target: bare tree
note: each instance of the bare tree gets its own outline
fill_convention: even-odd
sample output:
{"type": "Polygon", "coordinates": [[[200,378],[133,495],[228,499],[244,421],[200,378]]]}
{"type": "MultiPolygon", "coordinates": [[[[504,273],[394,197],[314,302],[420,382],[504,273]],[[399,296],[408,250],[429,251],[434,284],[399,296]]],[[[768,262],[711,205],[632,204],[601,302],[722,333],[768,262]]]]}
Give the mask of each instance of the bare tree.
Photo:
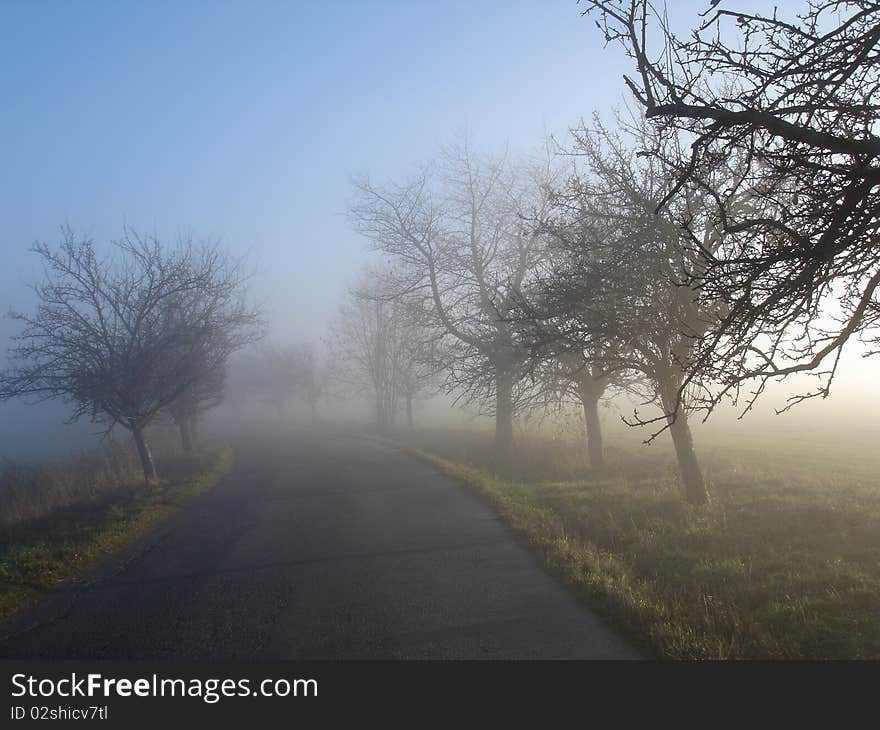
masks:
{"type": "Polygon", "coordinates": [[[330,329],[328,343],[332,377],[344,386],[358,390],[368,389],[373,393],[377,425],[383,431],[393,427],[401,406],[405,407],[408,425],[412,425],[412,401],[430,380],[424,366],[422,331],[409,308],[411,304],[397,292],[393,275],[389,270],[369,269],[364,271],[356,285],[349,293],[330,329]]]}
{"type": "Polygon", "coordinates": [[[880,283],[880,138],[877,134],[880,75],[880,4],[863,0],[810,0],[798,15],[729,9],[713,1],[686,39],[672,33],[664,15],[644,0],[586,0],[606,39],[621,43],[635,63],[636,75],[624,79],[661,137],[679,136],[691,145],[687,156],[667,155],[663,144],[645,149],[675,174],[676,182],[656,204],[660,210],[697,190],[704,194],[706,205],[701,212],[679,205],[679,222],[707,263],[696,284],[708,299],[726,302],[726,314],[706,335],[691,370],[721,381],[724,386],[707,402],[711,408],[724,393],[738,394],[743,383],[756,383],[747,398],[747,410],[771,379],[811,370],[819,377],[819,387],[791,400],[827,395],[843,347],[852,335],[860,335],[875,352],[880,311],[877,294],[880,283]],[[706,217],[723,239],[712,251],[701,250],[706,217]],[[717,174],[733,158],[737,159],[735,174],[717,174]]]}
{"type": "Polygon", "coordinates": [[[275,408],[278,419],[282,418],[289,403],[296,395],[299,385],[300,371],[296,347],[289,345],[280,345],[276,343],[266,343],[261,346],[252,358],[251,363],[243,363],[243,369],[248,371],[248,383],[245,387],[264,403],[275,408]]]}
{"type": "Polygon", "coordinates": [[[309,407],[313,422],[317,417],[317,405],[325,395],[326,389],[326,374],[321,365],[315,346],[311,343],[302,343],[294,348],[294,361],[296,389],[309,407]]]}
{"type": "Polygon", "coordinates": [[[196,365],[197,371],[191,384],[168,406],[167,410],[179,431],[182,449],[187,453],[192,452],[198,440],[198,427],[201,416],[207,411],[220,405],[224,401],[226,376],[225,363],[212,367],[202,363],[196,365]]]}
{"type": "Polygon", "coordinates": [[[397,264],[398,289],[412,298],[421,298],[421,308],[435,337],[438,369],[444,370],[446,390],[459,393],[470,402],[490,405],[496,423],[496,457],[501,467],[509,465],[513,448],[513,423],[517,400],[517,388],[525,374],[528,354],[511,322],[516,304],[516,294],[541,255],[542,240],[522,216],[525,206],[540,205],[541,190],[529,175],[517,175],[507,159],[480,158],[463,142],[445,148],[438,165],[426,167],[408,182],[378,187],[368,180],[360,180],[351,213],[356,229],[397,264]]]}
{"type": "Polygon", "coordinates": [[[545,239],[546,255],[539,261],[535,273],[519,292],[518,324],[531,352],[530,374],[535,387],[531,396],[535,407],[547,409],[566,408],[574,402],[582,409],[589,462],[594,471],[601,472],[607,469],[599,409],[600,402],[613,393],[628,390],[631,383],[630,371],[622,362],[615,348],[617,344],[608,323],[614,312],[606,300],[597,299],[594,290],[603,284],[595,269],[601,264],[596,232],[600,226],[593,212],[593,201],[586,192],[575,165],[567,178],[555,181],[548,186],[549,205],[542,211],[543,216],[531,222],[545,239]]]}
{"type": "Polygon", "coordinates": [[[194,387],[206,363],[218,364],[259,333],[260,316],[245,300],[246,275],[239,262],[214,245],[196,245],[188,238],[169,248],[153,237],[143,239],[129,229],[113,245],[113,253],[100,258],[91,240],[78,237],[66,228],[58,250],[39,243],[32,249],[43,259],[43,279],[33,287],[39,301],[35,315],[15,313],[11,316],[23,324],[23,331],[14,338],[10,356],[13,366],[0,374],[0,398],[27,397],[39,399],[62,398],[74,406],[73,418],[88,416],[108,431],[117,423],[132,433],[147,481],[156,480],[156,471],[144,431],[160,412],[170,407],[194,387]]]}
{"type": "Polygon", "coordinates": [[[369,296],[369,291],[376,285],[369,274],[364,274],[355,289],[350,290],[329,329],[328,341],[333,380],[345,388],[371,392],[374,400],[376,425],[383,432],[392,427],[397,408],[398,391],[394,386],[394,375],[392,358],[394,331],[389,302],[379,297],[369,296]]]}
{"type": "MultiPolygon", "coordinates": [[[[533,356],[528,375],[532,385],[524,399],[523,409],[532,414],[552,415],[567,411],[573,406],[578,408],[582,415],[585,433],[585,445],[591,469],[598,474],[607,469],[599,407],[603,399],[610,399],[615,390],[614,385],[620,378],[617,373],[605,371],[601,358],[592,357],[578,344],[566,341],[563,332],[555,329],[554,318],[548,311],[550,299],[533,291],[529,294],[534,298],[519,316],[518,325],[522,328],[525,338],[533,338],[532,350],[533,356]]],[[[569,309],[568,317],[573,315],[569,309]]]]}
{"type": "Polygon", "coordinates": [[[706,485],[694,450],[688,416],[695,406],[696,381],[685,387],[686,375],[698,343],[717,316],[717,308],[706,305],[699,291],[687,284],[702,261],[683,243],[681,231],[669,220],[655,214],[656,205],[674,183],[658,164],[641,158],[625,138],[600,126],[595,130],[576,130],[573,153],[587,166],[585,172],[576,172],[557,196],[558,217],[547,225],[552,237],[550,267],[545,274],[543,313],[537,308],[537,345],[557,359],[566,356],[582,361],[590,405],[614,376],[640,373],[649,385],[647,399],[660,405],[663,415],[650,419],[635,413],[630,425],[661,424],[648,440],[669,429],[675,447],[683,490],[689,500],[699,504],[707,499],[706,485]]]}
{"type": "Polygon", "coordinates": [[[601,472],[606,469],[604,446],[599,410],[599,404],[613,382],[613,374],[604,367],[601,359],[587,356],[582,363],[577,363],[573,358],[563,360],[561,364],[566,370],[566,392],[575,396],[579,402],[583,413],[587,447],[590,464],[594,471],[601,472]]]}
{"type": "MultiPolygon", "coordinates": [[[[436,391],[438,368],[442,361],[437,354],[436,331],[431,327],[432,319],[430,312],[426,313],[423,299],[397,293],[393,299],[394,315],[397,321],[399,342],[394,362],[396,386],[402,399],[407,428],[411,430],[415,427],[414,414],[414,405],[417,399],[430,395],[436,391]]],[[[395,277],[392,271],[389,276],[395,277]]]]}
{"type": "Polygon", "coordinates": [[[223,398],[223,406],[230,409],[233,416],[237,421],[241,421],[244,416],[246,407],[250,404],[259,399],[263,388],[263,378],[265,367],[262,356],[264,348],[247,348],[238,353],[229,360],[224,379],[223,398]]]}

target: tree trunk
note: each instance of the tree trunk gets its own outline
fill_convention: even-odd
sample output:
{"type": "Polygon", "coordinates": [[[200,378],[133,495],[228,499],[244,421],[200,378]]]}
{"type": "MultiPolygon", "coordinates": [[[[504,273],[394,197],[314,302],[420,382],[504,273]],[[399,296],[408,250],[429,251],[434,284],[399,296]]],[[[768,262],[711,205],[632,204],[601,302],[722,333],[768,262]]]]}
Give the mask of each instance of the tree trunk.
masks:
{"type": "Polygon", "coordinates": [[[407,425],[408,429],[412,430],[414,426],[413,414],[412,401],[412,396],[408,395],[406,397],[406,411],[407,425]]]}
{"type": "Polygon", "coordinates": [[[192,435],[191,433],[189,419],[183,418],[178,421],[178,428],[183,451],[188,454],[192,453],[193,449],[192,435]]]}
{"type": "Polygon", "coordinates": [[[497,467],[502,471],[508,471],[512,467],[513,447],[513,388],[514,380],[511,373],[499,368],[496,371],[496,414],[495,453],[497,467]]]}
{"type": "Polygon", "coordinates": [[[708,500],[708,493],[702,472],[694,448],[693,440],[686,413],[683,408],[679,408],[677,413],[673,413],[677,403],[677,389],[669,385],[663,388],[662,404],[666,413],[678,463],[681,485],[686,499],[693,504],[705,504],[708,500]]]}
{"type": "Polygon", "coordinates": [[[148,445],[145,439],[142,427],[136,426],[132,426],[132,432],[141,462],[142,467],[145,480],[149,483],[157,481],[158,479],[153,458],[148,445]]]}
{"type": "Polygon", "coordinates": [[[581,386],[579,390],[584,412],[588,455],[591,468],[595,471],[604,471],[606,467],[598,406],[601,394],[581,386]]]}

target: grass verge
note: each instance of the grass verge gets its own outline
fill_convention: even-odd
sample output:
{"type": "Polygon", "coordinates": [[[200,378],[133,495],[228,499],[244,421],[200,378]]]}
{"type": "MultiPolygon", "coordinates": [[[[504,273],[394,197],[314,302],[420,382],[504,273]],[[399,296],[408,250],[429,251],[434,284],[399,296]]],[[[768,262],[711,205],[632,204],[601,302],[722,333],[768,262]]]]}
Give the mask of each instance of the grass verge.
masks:
{"type": "Polygon", "coordinates": [[[812,480],[775,476],[766,465],[715,470],[712,505],[693,509],[656,479],[628,479],[618,473],[603,479],[521,482],[507,481],[484,469],[445,459],[422,449],[409,449],[489,499],[505,521],[541,555],[545,563],[578,597],[603,614],[650,654],[665,659],[863,659],[880,657],[880,493],[874,483],[860,484],[846,474],[812,480]]]}
{"type": "Polygon", "coordinates": [[[233,456],[231,448],[222,448],[209,453],[170,465],[167,470],[172,476],[156,485],[139,484],[104,493],[90,500],[54,510],[44,517],[6,530],[0,537],[0,621],[33,604],[48,590],[83,573],[103,557],[131,543],[178,510],[193,498],[213,487],[232,466],[233,456]]]}

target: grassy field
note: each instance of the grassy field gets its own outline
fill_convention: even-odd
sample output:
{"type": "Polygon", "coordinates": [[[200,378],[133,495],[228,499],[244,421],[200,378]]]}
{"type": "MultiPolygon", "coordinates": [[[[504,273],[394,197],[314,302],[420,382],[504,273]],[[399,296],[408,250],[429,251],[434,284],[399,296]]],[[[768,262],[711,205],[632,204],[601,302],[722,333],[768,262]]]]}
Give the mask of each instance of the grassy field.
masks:
{"type": "Polygon", "coordinates": [[[836,450],[795,440],[783,444],[710,442],[703,456],[712,491],[712,504],[698,510],[683,503],[676,490],[674,461],[668,449],[630,445],[609,448],[612,470],[605,478],[591,477],[575,444],[531,439],[519,445],[521,483],[501,479],[488,470],[489,437],[429,431],[405,440],[408,446],[490,499],[504,519],[542,555],[548,567],[590,605],[599,609],[647,651],[657,657],[689,659],[851,659],[880,658],[880,456],[842,443],[836,450]]]}
{"type": "Polygon", "coordinates": [[[47,590],[81,574],[104,556],[134,541],[197,495],[212,487],[232,466],[232,452],[227,447],[193,457],[178,457],[161,464],[163,474],[168,476],[157,485],[146,485],[142,481],[121,485],[116,489],[103,489],[90,497],[57,507],[37,518],[21,521],[0,531],[0,620],[33,603],[47,590]]]}

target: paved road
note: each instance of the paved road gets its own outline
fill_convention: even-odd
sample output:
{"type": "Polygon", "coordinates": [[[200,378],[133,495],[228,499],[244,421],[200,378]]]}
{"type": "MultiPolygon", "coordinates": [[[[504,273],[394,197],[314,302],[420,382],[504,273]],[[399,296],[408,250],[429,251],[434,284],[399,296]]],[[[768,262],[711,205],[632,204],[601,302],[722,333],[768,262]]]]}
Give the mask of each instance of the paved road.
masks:
{"type": "Polygon", "coordinates": [[[637,652],[593,614],[579,606],[514,538],[486,505],[430,466],[391,447],[357,435],[301,432],[240,445],[235,470],[219,485],[127,551],[105,562],[84,580],[53,592],[42,605],[0,628],[0,658],[149,659],[514,658],[636,658],[637,652]]]}

